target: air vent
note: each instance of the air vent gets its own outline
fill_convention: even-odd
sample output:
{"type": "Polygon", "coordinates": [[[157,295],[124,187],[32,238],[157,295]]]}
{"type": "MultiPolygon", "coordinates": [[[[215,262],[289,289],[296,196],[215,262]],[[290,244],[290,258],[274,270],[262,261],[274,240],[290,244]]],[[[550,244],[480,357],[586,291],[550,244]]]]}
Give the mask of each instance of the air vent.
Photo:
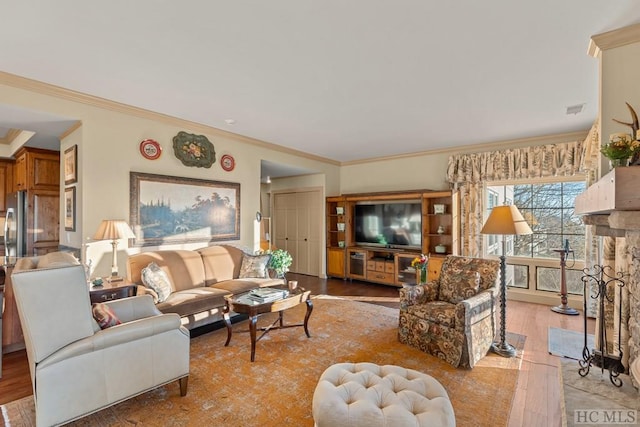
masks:
{"type": "Polygon", "coordinates": [[[566,109],[566,113],[567,115],[572,114],[576,115],[582,112],[586,104],[582,103],[584,104],[579,104],[571,106],[568,106],[566,109]]]}

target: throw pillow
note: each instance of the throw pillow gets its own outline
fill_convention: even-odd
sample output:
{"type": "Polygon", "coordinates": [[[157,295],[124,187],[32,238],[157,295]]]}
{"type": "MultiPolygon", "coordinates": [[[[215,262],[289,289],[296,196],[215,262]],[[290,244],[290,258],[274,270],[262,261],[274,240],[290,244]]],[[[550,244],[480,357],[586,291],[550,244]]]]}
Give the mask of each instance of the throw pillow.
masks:
{"type": "Polygon", "coordinates": [[[105,329],[113,326],[121,324],[121,322],[115,314],[113,310],[107,305],[103,303],[93,303],[92,306],[92,314],[94,318],[99,325],[101,329],[105,329]]]}
{"type": "Polygon", "coordinates": [[[267,266],[268,266],[271,256],[270,254],[257,255],[255,256],[247,254],[243,254],[242,262],[240,271],[239,278],[268,278],[267,266]]]}
{"type": "Polygon", "coordinates": [[[151,262],[148,266],[142,269],[141,274],[141,278],[144,286],[153,290],[157,295],[157,301],[154,296],[154,302],[159,303],[163,302],[168,298],[172,291],[172,284],[165,271],[160,268],[155,262],[151,262]]]}

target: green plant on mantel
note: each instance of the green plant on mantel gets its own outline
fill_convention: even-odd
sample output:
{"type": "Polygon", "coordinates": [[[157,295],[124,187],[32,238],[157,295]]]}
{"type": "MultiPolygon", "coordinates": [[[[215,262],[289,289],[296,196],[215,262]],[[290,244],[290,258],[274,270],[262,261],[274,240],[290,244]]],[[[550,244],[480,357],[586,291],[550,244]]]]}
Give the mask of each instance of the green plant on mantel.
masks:
{"type": "Polygon", "coordinates": [[[284,278],[286,272],[288,272],[293,260],[291,256],[288,251],[281,249],[277,249],[271,253],[270,251],[271,257],[267,267],[275,271],[276,275],[280,278],[284,278]]]}
{"type": "Polygon", "coordinates": [[[603,155],[609,159],[612,160],[628,159],[640,151],[640,141],[634,140],[631,135],[624,133],[617,133],[610,135],[610,142],[602,146],[600,150],[603,155]]]}

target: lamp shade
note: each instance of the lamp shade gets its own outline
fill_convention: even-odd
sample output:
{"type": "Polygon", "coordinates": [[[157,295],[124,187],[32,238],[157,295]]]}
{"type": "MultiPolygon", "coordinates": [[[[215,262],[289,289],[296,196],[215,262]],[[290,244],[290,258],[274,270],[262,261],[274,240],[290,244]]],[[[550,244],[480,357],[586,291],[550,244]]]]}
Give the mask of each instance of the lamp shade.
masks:
{"type": "Polygon", "coordinates": [[[506,235],[517,235],[532,234],[532,230],[527,223],[518,209],[515,205],[507,205],[503,206],[498,206],[493,208],[489,217],[483,227],[480,233],[483,234],[506,235]]]}
{"type": "Polygon", "coordinates": [[[135,235],[125,220],[103,220],[93,237],[96,240],[105,240],[130,239],[135,238],[135,235]]]}

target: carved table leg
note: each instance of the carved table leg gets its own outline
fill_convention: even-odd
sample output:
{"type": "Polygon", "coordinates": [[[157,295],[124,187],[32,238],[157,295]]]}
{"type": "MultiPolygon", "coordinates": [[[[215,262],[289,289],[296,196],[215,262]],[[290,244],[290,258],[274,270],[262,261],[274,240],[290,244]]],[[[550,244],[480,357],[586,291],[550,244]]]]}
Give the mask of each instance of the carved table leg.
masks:
{"type": "Polygon", "coordinates": [[[256,340],[256,331],[257,327],[256,327],[258,315],[255,315],[250,317],[249,324],[250,328],[251,346],[251,362],[254,362],[255,358],[256,340]]]}
{"type": "Polygon", "coordinates": [[[227,339],[224,345],[228,346],[231,340],[232,334],[232,328],[229,311],[229,306],[225,305],[223,312],[223,319],[224,319],[227,330],[227,339]]]}
{"type": "Polygon", "coordinates": [[[310,334],[308,330],[308,321],[312,312],[313,308],[313,305],[311,299],[307,299],[306,302],[307,308],[304,320],[304,330],[308,338],[309,337],[310,339],[310,334]]]}

